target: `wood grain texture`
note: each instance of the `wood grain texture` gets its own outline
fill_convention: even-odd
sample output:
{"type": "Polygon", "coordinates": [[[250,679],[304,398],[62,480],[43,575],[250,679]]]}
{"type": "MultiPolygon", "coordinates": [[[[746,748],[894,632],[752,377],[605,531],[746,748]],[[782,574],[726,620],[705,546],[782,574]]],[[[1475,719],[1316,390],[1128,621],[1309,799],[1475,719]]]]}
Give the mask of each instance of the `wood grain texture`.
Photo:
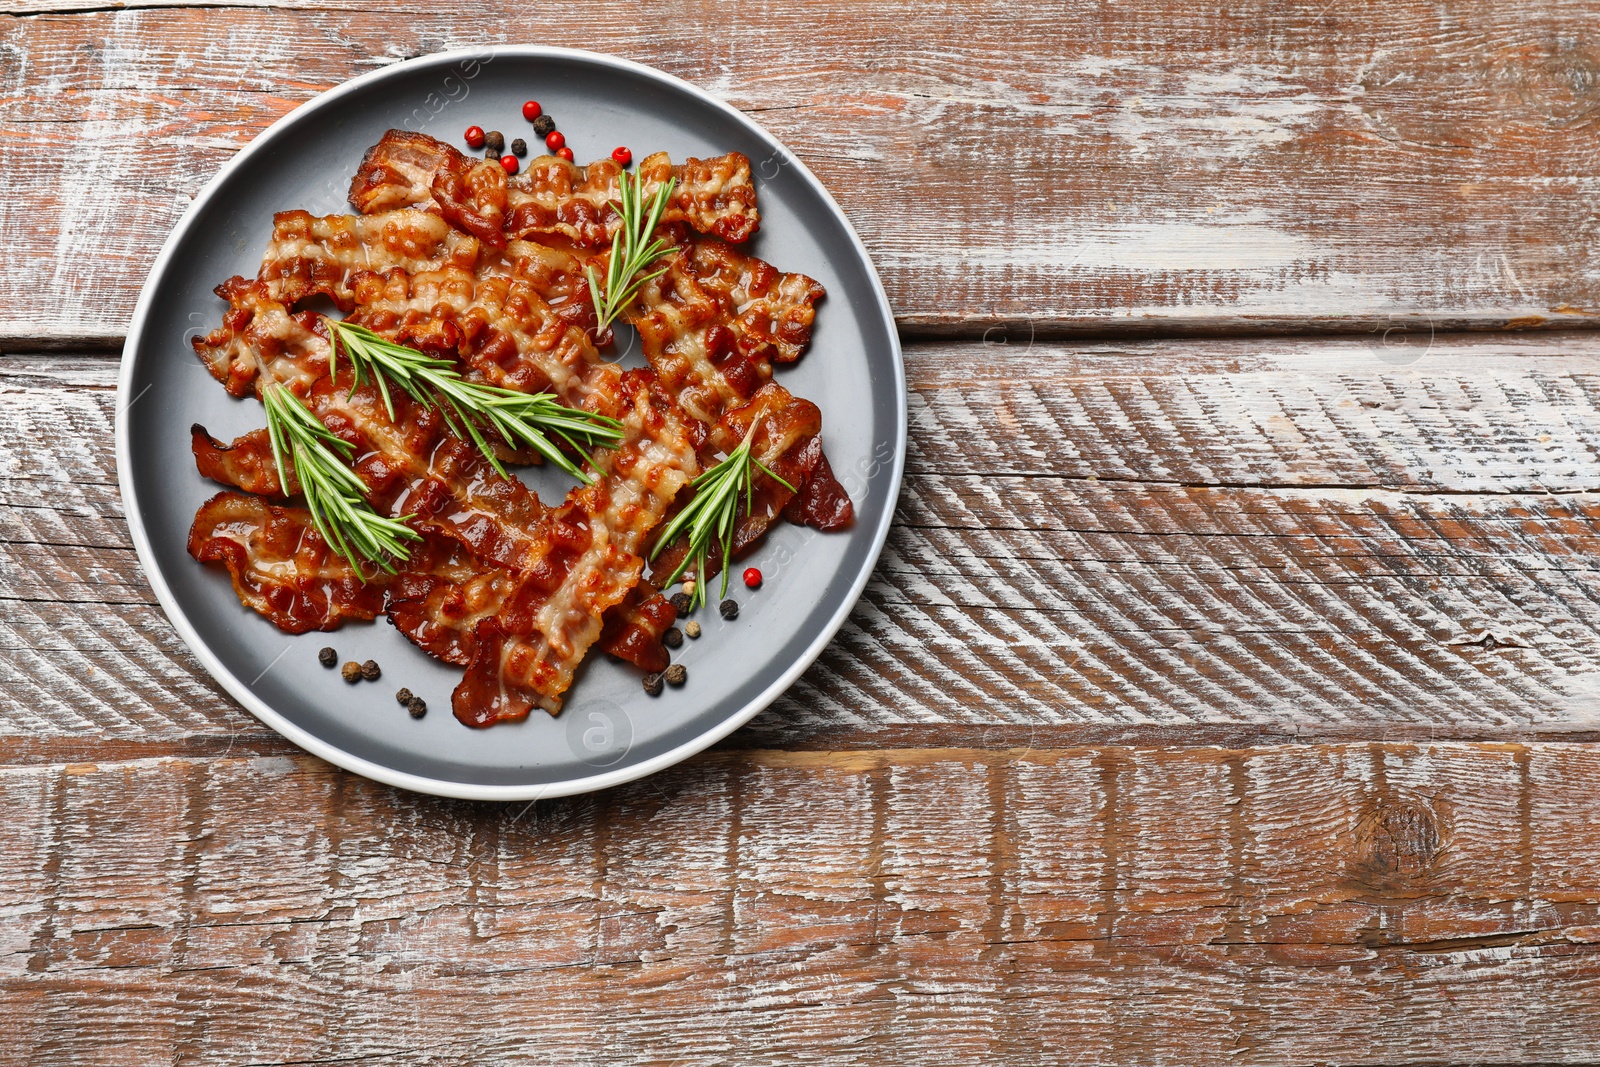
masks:
{"type": "MultiPolygon", "coordinates": [[[[925,743],[929,729],[950,744],[998,747],[1110,742],[1261,743],[1290,739],[1595,737],[1600,729],[1600,371],[1600,336],[1578,333],[1507,338],[1445,335],[1413,348],[1353,341],[1192,341],[1108,345],[924,344],[908,348],[912,430],[907,481],[888,546],[865,596],[822,660],[736,743],[789,747],[925,743]]],[[[174,636],[144,582],[123,527],[113,474],[111,361],[18,356],[0,358],[0,754],[21,762],[124,757],[138,743],[183,755],[199,744],[282,750],[209,681],[174,636]]],[[[782,581],[782,561],[766,560],[769,579],[782,581]]]]}
{"type": "Polygon", "coordinates": [[[155,759],[0,771],[8,828],[0,844],[0,1061],[33,1065],[224,1063],[924,1064],[983,1063],[1167,1064],[1588,1062],[1600,1038],[1600,834],[1592,817],[1600,752],[1594,745],[1393,744],[1226,749],[739,751],[716,753],[600,796],[524,805],[472,805],[398,793],[302,757],[155,759]]]}
{"type": "MultiPolygon", "coordinates": [[[[81,5],[19,0],[0,16],[0,169],[8,178],[0,213],[9,253],[0,264],[0,346],[116,345],[154,253],[189,200],[235,150],[290,108],[344,79],[401,58],[452,47],[530,41],[604,49],[688,78],[757,117],[820,174],[865,237],[905,329],[980,333],[996,320],[1027,321],[1040,331],[1153,332],[1591,325],[1600,307],[1600,188],[1593,179],[1600,112],[1600,12],[1587,0],[1540,0],[1532,4],[1251,0],[1243,5],[1101,4],[1072,0],[1023,5],[901,2],[764,5],[590,3],[546,13],[498,0],[471,7],[302,0],[268,6],[81,5]]],[[[469,98],[450,112],[450,130],[477,119],[469,98]]]]}

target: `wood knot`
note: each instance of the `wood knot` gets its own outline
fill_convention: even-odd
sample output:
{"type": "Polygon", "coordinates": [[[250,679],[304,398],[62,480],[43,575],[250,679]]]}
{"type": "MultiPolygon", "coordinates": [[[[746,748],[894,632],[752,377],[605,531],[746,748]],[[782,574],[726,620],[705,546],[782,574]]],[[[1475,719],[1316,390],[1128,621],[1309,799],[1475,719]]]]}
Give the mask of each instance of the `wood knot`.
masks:
{"type": "Polygon", "coordinates": [[[1358,882],[1372,889],[1387,893],[1426,886],[1433,864],[1443,845],[1444,833],[1439,816],[1425,799],[1416,797],[1396,797],[1381,802],[1363,817],[1357,828],[1356,847],[1351,873],[1358,882]]]}

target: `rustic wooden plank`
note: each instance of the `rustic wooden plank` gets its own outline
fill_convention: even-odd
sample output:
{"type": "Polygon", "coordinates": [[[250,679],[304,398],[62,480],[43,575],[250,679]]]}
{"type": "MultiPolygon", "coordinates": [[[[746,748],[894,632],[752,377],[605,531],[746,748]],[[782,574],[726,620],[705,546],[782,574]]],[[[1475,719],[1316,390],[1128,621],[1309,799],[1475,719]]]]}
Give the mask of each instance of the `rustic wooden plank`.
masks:
{"type": "MultiPolygon", "coordinates": [[[[1600,439],[1599,337],[1583,333],[1502,339],[1480,335],[1439,337],[1426,352],[1402,353],[1353,341],[1208,341],[1079,346],[911,345],[912,444],[898,524],[864,598],[825,656],[739,743],[784,746],[840,744],[843,737],[898,744],[957,743],[979,747],[1168,740],[1238,744],[1290,739],[1591,737],[1600,726],[1600,439]]],[[[111,361],[0,357],[0,754],[20,761],[121,758],[138,742],[185,754],[201,741],[271,754],[281,750],[204,677],[164,620],[133,559],[113,483],[111,361]]],[[[781,581],[781,560],[763,563],[781,581]]]]}
{"type": "Polygon", "coordinates": [[[1596,260],[1600,188],[1592,177],[1600,98],[1600,15],[1587,0],[1452,4],[1251,0],[1243,5],[1099,4],[1078,0],[1022,5],[831,2],[790,7],[676,4],[650,18],[620,0],[589,3],[548,18],[501,0],[470,7],[302,1],[265,7],[135,7],[50,14],[57,1],[21,0],[0,17],[0,166],[9,184],[0,212],[9,253],[0,267],[0,345],[117,343],[153,253],[191,197],[236,149],[271,121],[324,88],[398,58],[446,48],[528,40],[606,49],[688,78],[758,117],[820,174],[863,234],[907,330],[979,332],[994,320],[1026,321],[1045,331],[1225,331],[1590,324],[1600,305],[1596,260]]]}
{"type": "Polygon", "coordinates": [[[168,759],[0,770],[10,832],[0,839],[0,998],[8,1052],[36,1067],[72,1063],[504,1062],[535,1051],[548,1062],[1113,1063],[1586,1062],[1600,1038],[1595,795],[1600,749],[1591,745],[1391,744],[1228,749],[722,751],[601,796],[498,807],[400,794],[304,757],[168,759]]]}

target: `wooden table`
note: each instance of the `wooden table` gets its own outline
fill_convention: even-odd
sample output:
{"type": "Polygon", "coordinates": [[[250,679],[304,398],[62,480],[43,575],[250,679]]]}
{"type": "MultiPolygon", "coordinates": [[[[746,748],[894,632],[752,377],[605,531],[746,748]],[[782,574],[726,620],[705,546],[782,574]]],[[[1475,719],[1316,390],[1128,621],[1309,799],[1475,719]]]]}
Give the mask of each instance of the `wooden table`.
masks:
{"type": "Polygon", "coordinates": [[[1600,68],[1600,7],[1594,0],[1172,3],[707,4],[457,5],[336,0],[209,4],[3,0],[0,32],[0,797],[0,1062],[24,1064],[553,1063],[1170,1064],[1593,1062],[1600,1052],[1600,402],[1600,68]],[[137,566],[118,502],[111,435],[120,338],[153,253],[196,191],[239,146],[303,99],[373,66],[446,47],[528,41],[598,48],[659,66],[722,95],[784,138],[837,195],[875,256],[905,335],[913,436],[899,519],[869,590],[824,658],[773,709],[699,759],[606,794],[520,806],[448,802],[377,786],[300,753],[235,707],[174,636],[137,566]]]}

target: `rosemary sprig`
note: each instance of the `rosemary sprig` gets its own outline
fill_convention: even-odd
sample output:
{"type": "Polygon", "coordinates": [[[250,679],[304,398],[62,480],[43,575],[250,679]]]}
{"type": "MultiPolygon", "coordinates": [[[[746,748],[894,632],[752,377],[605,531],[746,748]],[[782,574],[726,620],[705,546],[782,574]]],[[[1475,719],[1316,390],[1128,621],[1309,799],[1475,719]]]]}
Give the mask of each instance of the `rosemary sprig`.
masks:
{"type": "Polygon", "coordinates": [[[598,319],[598,330],[603,331],[637,295],[644,284],[666,272],[665,266],[646,274],[640,273],[670,247],[667,241],[652,237],[675,187],[676,179],[670,178],[659,186],[647,206],[642,192],[643,178],[638,174],[629,175],[624,173],[620,179],[619,200],[614,202],[621,218],[621,224],[613,240],[603,295],[593,268],[585,268],[590,291],[598,319]]]}
{"type": "Polygon", "coordinates": [[[689,550],[662,585],[671,585],[681,575],[691,560],[695,561],[697,581],[690,602],[690,613],[703,604],[708,581],[707,561],[713,540],[720,542],[722,550],[722,582],[720,596],[726,596],[728,588],[733,534],[738,511],[740,494],[744,493],[746,513],[753,507],[754,468],[758,468],[793,492],[796,488],[752,456],[751,443],[759,422],[753,424],[740,445],[725,459],[689,483],[696,492],[689,504],[664,527],[651,554],[652,560],[680,535],[687,534],[689,550]]]}
{"type": "Polygon", "coordinates": [[[394,561],[406,559],[410,551],[403,542],[421,540],[421,535],[403,523],[412,516],[390,518],[378,514],[365,499],[366,485],[347,464],[354,451],[352,445],[331,433],[296,395],[280,384],[269,385],[262,392],[268,431],[280,484],[287,490],[290,459],[316,529],[338,554],[350,562],[363,582],[368,577],[361,567],[363,560],[390,574],[395,571],[394,561]]]}
{"type": "Polygon", "coordinates": [[[364,327],[324,317],[332,340],[330,376],[336,375],[340,350],[351,360],[356,386],[372,379],[380,391],[391,419],[394,413],[389,387],[393,383],[425,407],[439,409],[454,432],[470,439],[502,477],[508,476],[485,436],[486,429],[514,448],[525,445],[587,485],[592,479],[550,439],[552,434],[583,455],[591,448],[617,444],[623,437],[620,420],[560,405],[551,393],[530,394],[462,379],[451,361],[435,358],[389,340],[364,327]]]}

